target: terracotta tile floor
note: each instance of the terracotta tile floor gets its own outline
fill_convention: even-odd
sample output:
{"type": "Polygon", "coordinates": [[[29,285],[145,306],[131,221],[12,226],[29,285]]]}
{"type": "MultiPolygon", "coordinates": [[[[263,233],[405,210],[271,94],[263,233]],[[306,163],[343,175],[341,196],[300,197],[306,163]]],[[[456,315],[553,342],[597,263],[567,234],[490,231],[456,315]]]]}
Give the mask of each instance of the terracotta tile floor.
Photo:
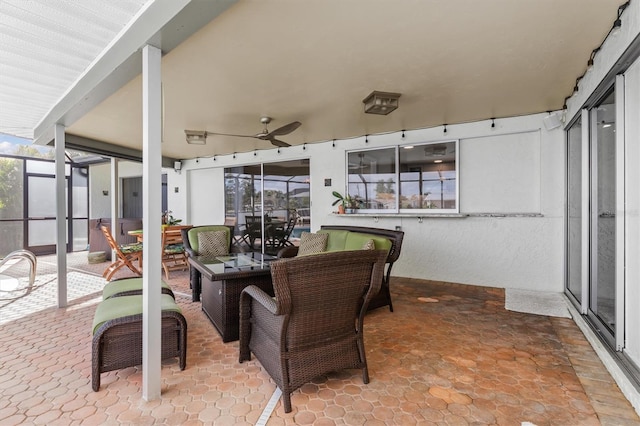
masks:
{"type": "MultiPolygon", "coordinates": [[[[279,401],[267,425],[302,424],[393,425],[482,425],[486,424],[517,425],[527,421],[538,425],[637,425],[640,421],[572,320],[511,312],[504,309],[504,292],[496,289],[396,278],[392,282],[395,313],[382,308],[367,315],[365,322],[365,339],[371,382],[364,386],[360,371],[349,370],[316,379],[292,395],[293,413],[285,414],[279,401]]],[[[237,342],[225,344],[200,310],[200,304],[190,302],[187,272],[173,272],[170,281],[188,323],[188,354],[186,371],[180,371],[176,361],[162,365],[162,399],[146,403],[141,397],[141,368],[131,368],[103,374],[100,392],[91,391],[91,320],[100,295],[94,287],[105,265],[86,265],[86,253],[69,256],[69,272],[78,273],[70,282],[76,297],[65,310],[52,307],[51,297],[42,297],[42,292],[56,283],[50,280],[16,303],[0,303],[0,351],[0,425],[27,424],[65,425],[156,424],[178,425],[201,424],[229,425],[255,424],[276,387],[257,361],[238,364],[237,342]],[[29,298],[40,300],[40,304],[23,302],[29,298]],[[87,275],[79,270],[98,272],[98,276],[87,275]]],[[[55,257],[39,258],[38,276],[55,271],[55,257]]]]}

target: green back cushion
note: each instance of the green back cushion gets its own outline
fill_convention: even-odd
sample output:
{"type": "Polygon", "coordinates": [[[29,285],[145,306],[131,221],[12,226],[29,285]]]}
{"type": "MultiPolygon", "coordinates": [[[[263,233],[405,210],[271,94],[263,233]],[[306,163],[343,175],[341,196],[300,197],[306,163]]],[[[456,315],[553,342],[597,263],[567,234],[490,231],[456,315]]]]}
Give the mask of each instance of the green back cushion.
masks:
{"type": "MultiPolygon", "coordinates": [[[[107,283],[103,289],[103,300],[111,297],[116,294],[129,291],[136,290],[141,290],[143,285],[141,277],[136,277],[134,278],[130,278],[113,281],[107,283]]],[[[166,288],[170,288],[168,284],[163,281],[161,283],[162,287],[166,288]]]]}
{"type": "MultiPolygon", "coordinates": [[[[132,315],[142,314],[142,295],[133,295],[131,296],[125,296],[106,299],[99,303],[94,315],[93,324],[93,335],[101,325],[110,320],[132,315]]],[[[161,310],[166,311],[172,311],[181,312],[181,310],[174,300],[170,295],[161,294],[161,310]]]]}
{"type": "Polygon", "coordinates": [[[392,245],[390,241],[386,238],[370,234],[366,234],[354,232],[350,232],[346,239],[344,250],[359,250],[363,248],[364,244],[366,244],[368,240],[373,240],[376,250],[384,250],[388,252],[392,245]]]}
{"type": "Polygon", "coordinates": [[[345,244],[347,236],[350,232],[345,230],[320,230],[316,233],[325,233],[329,235],[327,242],[326,251],[328,252],[337,251],[341,251],[345,250],[345,244]]]}
{"type": "Polygon", "coordinates": [[[326,250],[327,252],[349,250],[361,250],[368,240],[373,240],[376,250],[386,250],[387,252],[391,249],[392,245],[391,241],[387,238],[370,234],[355,232],[344,230],[320,230],[316,233],[325,233],[329,234],[326,250]]]}
{"type": "Polygon", "coordinates": [[[200,226],[190,229],[187,233],[189,241],[191,247],[195,252],[200,253],[200,249],[199,240],[197,234],[201,232],[210,231],[225,231],[227,234],[227,247],[229,247],[231,239],[230,228],[224,225],[213,225],[209,226],[200,226]]]}

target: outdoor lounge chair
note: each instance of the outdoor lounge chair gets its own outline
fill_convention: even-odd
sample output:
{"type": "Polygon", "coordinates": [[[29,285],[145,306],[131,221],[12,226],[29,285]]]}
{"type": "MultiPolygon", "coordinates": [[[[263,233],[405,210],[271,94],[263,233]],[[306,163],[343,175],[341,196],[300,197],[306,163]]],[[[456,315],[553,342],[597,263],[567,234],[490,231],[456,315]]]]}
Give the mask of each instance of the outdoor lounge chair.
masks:
{"type": "Polygon", "coordinates": [[[109,281],[118,270],[125,266],[138,276],[142,275],[141,269],[142,263],[142,244],[138,243],[119,246],[113,237],[108,227],[102,225],[101,229],[110,247],[115,254],[116,258],[111,265],[107,267],[103,274],[104,278],[109,281]],[[138,262],[139,267],[137,267],[132,263],[136,261],[138,262]]]}
{"type": "Polygon", "coordinates": [[[240,303],[240,325],[239,362],[250,360],[253,353],[281,390],[285,412],[291,412],[291,393],[313,379],[332,371],[358,368],[362,370],[364,384],[369,382],[363,337],[363,321],[369,301],[378,291],[382,282],[387,253],[382,250],[356,250],[305,256],[277,261],[271,264],[275,300],[257,287],[249,286],[242,291],[240,303]]]}

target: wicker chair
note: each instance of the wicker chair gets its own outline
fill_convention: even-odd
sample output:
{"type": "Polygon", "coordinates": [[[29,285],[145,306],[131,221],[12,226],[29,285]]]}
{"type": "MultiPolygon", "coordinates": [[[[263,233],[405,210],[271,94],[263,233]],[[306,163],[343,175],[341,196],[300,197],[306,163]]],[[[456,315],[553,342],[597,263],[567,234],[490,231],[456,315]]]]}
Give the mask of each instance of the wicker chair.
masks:
{"type": "Polygon", "coordinates": [[[319,254],[275,261],[271,268],[276,300],[255,286],[249,286],[243,290],[240,303],[240,323],[239,362],[250,360],[252,352],[281,389],[285,412],[291,412],[291,393],[313,379],[332,371],[357,368],[362,369],[364,384],[369,382],[363,338],[363,321],[369,301],[379,290],[383,279],[386,252],[381,250],[359,250],[319,254]]]}

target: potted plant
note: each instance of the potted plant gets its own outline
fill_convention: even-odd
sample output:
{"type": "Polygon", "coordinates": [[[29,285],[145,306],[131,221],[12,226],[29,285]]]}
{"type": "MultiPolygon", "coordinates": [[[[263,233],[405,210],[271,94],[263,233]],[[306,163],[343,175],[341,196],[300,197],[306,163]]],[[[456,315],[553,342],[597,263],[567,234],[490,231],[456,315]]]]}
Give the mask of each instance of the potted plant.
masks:
{"type": "Polygon", "coordinates": [[[337,199],[331,204],[334,205],[340,203],[339,208],[339,214],[348,213],[352,213],[360,207],[362,203],[361,199],[357,196],[352,196],[348,194],[344,196],[337,191],[333,191],[332,194],[337,199]]]}

